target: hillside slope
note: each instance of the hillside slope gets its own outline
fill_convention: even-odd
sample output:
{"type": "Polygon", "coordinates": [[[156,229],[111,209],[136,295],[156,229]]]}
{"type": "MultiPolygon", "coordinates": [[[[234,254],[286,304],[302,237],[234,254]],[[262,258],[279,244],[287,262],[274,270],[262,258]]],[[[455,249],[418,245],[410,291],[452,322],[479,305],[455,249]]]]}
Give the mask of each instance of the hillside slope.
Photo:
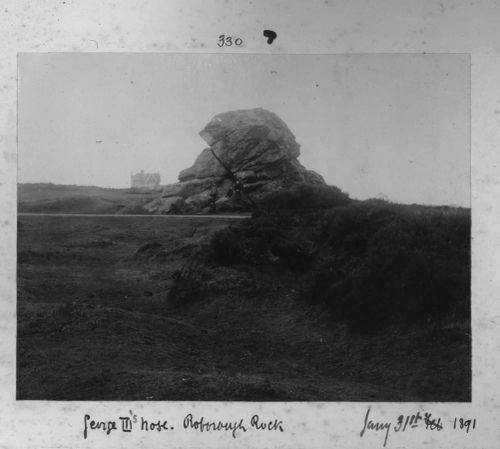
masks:
{"type": "Polygon", "coordinates": [[[89,214],[148,213],[141,206],[158,196],[159,192],[135,191],[131,189],[116,189],[91,186],[61,185],[49,183],[28,183],[26,184],[18,184],[18,212],[23,213],[75,213],[89,214]]]}

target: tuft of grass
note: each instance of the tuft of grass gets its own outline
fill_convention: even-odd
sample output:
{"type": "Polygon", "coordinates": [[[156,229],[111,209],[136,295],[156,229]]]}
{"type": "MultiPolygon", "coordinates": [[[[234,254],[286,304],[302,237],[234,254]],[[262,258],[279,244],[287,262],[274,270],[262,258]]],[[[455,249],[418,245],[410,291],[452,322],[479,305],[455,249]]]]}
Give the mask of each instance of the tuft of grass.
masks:
{"type": "Polygon", "coordinates": [[[171,275],[173,283],[168,293],[167,301],[170,306],[177,307],[183,306],[203,299],[205,294],[204,279],[204,271],[201,266],[197,261],[190,261],[189,263],[185,264],[180,268],[175,270],[171,275]]]}

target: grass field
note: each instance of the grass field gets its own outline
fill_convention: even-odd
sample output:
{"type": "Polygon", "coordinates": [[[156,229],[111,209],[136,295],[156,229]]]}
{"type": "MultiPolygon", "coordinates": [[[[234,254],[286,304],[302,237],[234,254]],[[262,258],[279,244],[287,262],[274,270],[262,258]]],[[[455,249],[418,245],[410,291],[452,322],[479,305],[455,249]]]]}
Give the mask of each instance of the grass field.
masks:
{"type": "Polygon", "coordinates": [[[388,326],[373,334],[357,333],[340,322],[331,323],[320,304],[311,304],[297,299],[298,281],[292,272],[255,270],[236,266],[191,266],[192,254],[204,246],[212,233],[235,222],[226,219],[143,217],[74,217],[20,216],[18,220],[18,310],[17,399],[88,400],[197,400],[320,401],[469,401],[471,381],[470,356],[470,330],[467,323],[450,321],[424,325],[388,326]],[[169,294],[180,274],[192,269],[204,294],[191,302],[187,296],[182,304],[173,303],[169,294]]]}
{"type": "Polygon", "coordinates": [[[18,211],[22,213],[69,213],[104,214],[146,213],[141,206],[162,194],[158,191],[146,191],[127,189],[104,188],[93,186],[59,185],[50,183],[27,183],[18,185],[18,211]]]}

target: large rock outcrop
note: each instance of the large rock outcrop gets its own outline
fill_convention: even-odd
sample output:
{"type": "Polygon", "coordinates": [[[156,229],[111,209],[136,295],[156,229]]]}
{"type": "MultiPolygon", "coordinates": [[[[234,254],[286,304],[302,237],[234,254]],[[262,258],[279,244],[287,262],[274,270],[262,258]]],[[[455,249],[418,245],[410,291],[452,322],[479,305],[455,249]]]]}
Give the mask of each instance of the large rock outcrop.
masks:
{"type": "Polygon", "coordinates": [[[323,178],[315,172],[307,170],[299,163],[300,147],[293,134],[284,122],[275,114],[261,108],[256,109],[231,111],[216,115],[199,134],[210,146],[204,149],[191,167],[180,172],[178,183],[165,186],[162,197],[145,206],[150,212],[163,213],[205,213],[225,211],[249,210],[270,193],[280,189],[286,189],[299,183],[316,184],[324,184],[323,178]]]}

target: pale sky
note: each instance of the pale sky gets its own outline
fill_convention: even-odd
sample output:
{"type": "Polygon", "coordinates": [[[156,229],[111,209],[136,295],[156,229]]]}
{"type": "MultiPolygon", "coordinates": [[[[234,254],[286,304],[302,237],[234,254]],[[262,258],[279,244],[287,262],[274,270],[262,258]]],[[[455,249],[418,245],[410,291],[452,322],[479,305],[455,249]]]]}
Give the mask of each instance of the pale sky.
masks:
{"type": "Polygon", "coordinates": [[[469,134],[470,82],[469,55],[454,54],[290,55],[114,53],[27,53],[19,55],[18,181],[121,187],[129,187],[131,171],[159,171],[164,184],[176,182],[178,173],[192,164],[199,153],[208,145],[197,134],[216,114],[230,110],[260,107],[273,111],[285,121],[301,145],[300,162],[355,198],[384,197],[394,202],[470,206],[470,139],[469,134]]]}

